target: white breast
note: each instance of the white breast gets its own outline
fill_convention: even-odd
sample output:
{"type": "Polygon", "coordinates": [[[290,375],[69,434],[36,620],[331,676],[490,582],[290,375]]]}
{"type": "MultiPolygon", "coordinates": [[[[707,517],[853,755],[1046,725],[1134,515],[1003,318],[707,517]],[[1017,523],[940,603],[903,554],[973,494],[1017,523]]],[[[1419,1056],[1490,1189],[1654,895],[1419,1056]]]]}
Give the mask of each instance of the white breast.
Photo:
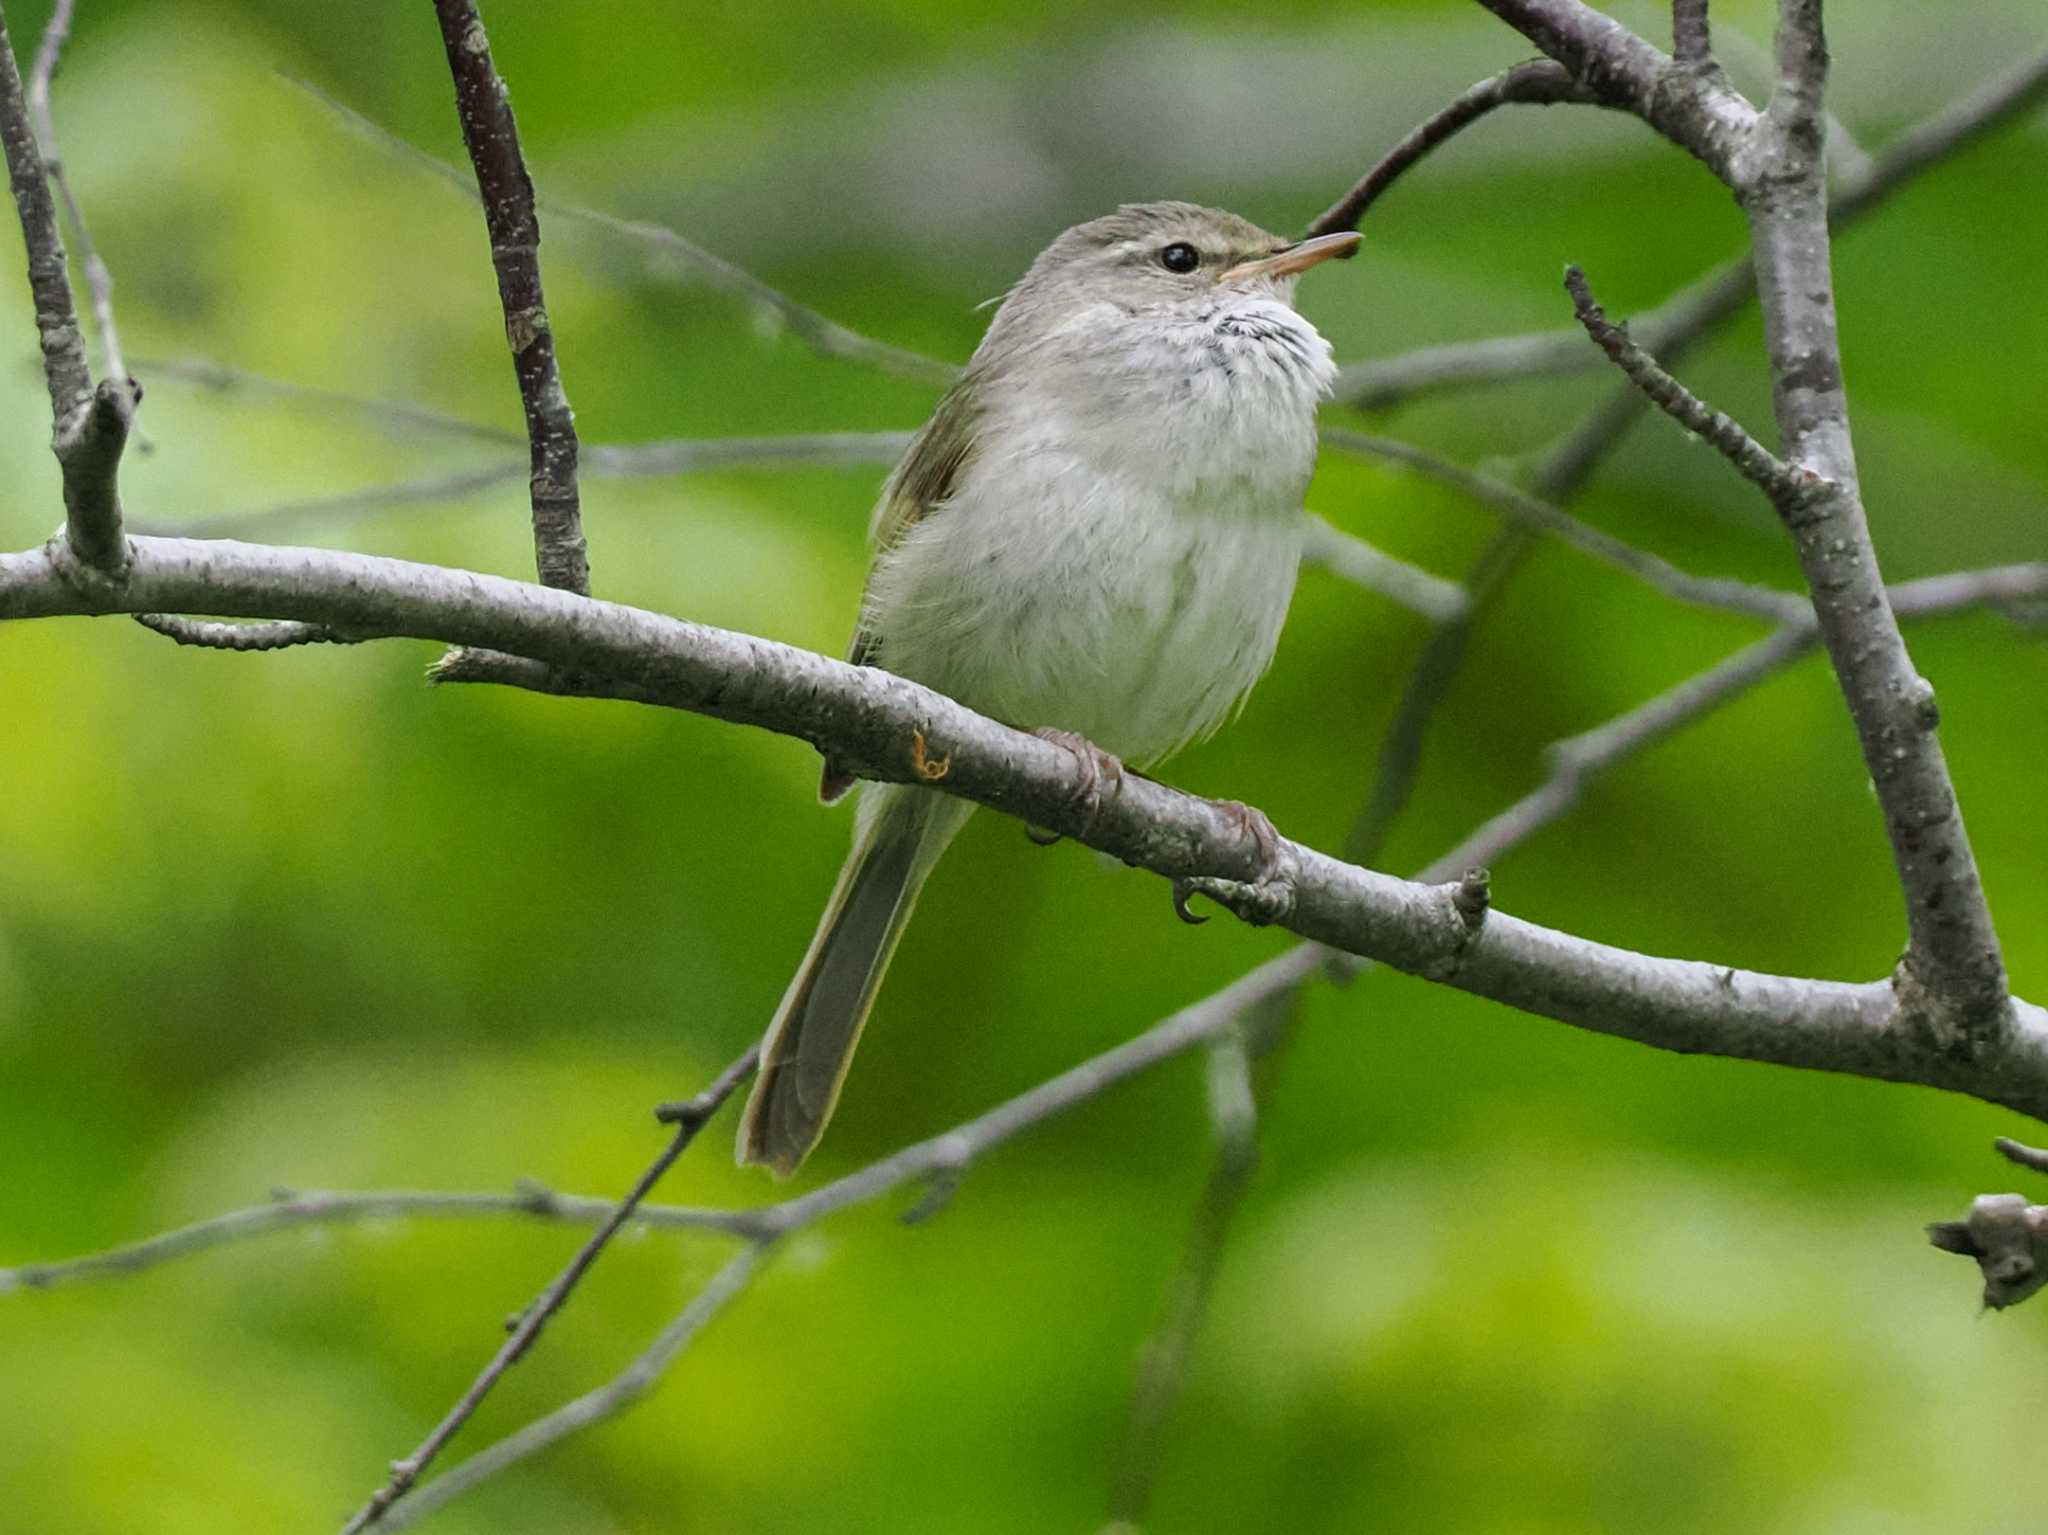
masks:
{"type": "Polygon", "coordinates": [[[1262,298],[1189,318],[1168,331],[1114,312],[1082,314],[1018,375],[1027,382],[993,397],[954,498],[915,525],[879,566],[870,590],[870,619],[881,638],[879,663],[1012,724],[1074,730],[1140,767],[1216,729],[1268,665],[1292,594],[1299,557],[1301,498],[1314,463],[1314,408],[1333,374],[1327,343],[1284,302],[1262,298]]]}

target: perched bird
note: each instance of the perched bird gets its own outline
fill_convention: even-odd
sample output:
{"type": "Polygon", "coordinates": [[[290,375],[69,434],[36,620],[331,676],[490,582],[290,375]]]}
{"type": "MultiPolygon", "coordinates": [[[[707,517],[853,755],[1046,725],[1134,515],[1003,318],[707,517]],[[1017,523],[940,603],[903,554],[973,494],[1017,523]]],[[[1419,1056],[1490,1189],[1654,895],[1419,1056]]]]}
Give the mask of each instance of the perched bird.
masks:
{"type": "MultiPolygon", "coordinates": [[[[1177,201],[1127,206],[1059,234],[1006,296],[976,352],[886,482],[874,520],[876,553],[849,659],[921,682],[984,714],[1146,767],[1210,733],[1232,715],[1271,659],[1297,577],[1303,499],[1316,454],[1315,412],[1335,377],[1329,344],[1291,305],[1298,274],[1359,244],[1354,232],[1287,242],[1229,213],[1177,201]]],[[[928,873],[975,806],[917,786],[872,783],[861,794],[851,851],[812,943],[768,1028],[738,1138],[738,1159],[791,1174],[820,1140],[881,979],[928,873]]],[[[854,777],[828,758],[820,795],[829,804],[852,788],[854,777]]]]}

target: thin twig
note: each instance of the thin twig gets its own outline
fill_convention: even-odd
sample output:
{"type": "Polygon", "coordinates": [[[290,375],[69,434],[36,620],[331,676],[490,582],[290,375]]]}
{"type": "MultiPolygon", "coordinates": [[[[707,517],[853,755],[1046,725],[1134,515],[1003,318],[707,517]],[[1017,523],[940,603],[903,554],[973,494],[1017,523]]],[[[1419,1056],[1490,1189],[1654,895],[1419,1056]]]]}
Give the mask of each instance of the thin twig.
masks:
{"type": "MultiPolygon", "coordinates": [[[[123,1277],[221,1248],[309,1226],[347,1225],[386,1219],[469,1219],[523,1217],[551,1223],[593,1226],[609,1220],[617,1210],[617,1200],[560,1194],[534,1183],[523,1183],[510,1193],[415,1190],[280,1190],[266,1203],[228,1212],[131,1243],[69,1259],[0,1269],[0,1295],[123,1277]]],[[[628,1224],[634,1229],[705,1230],[749,1238],[760,1236],[759,1223],[747,1212],[642,1203],[628,1224]]]]}
{"type": "Polygon", "coordinates": [[[1457,133],[1498,108],[1511,104],[1553,105],[1563,103],[1600,104],[1600,99],[1560,66],[1546,58],[1522,62],[1473,85],[1398,141],[1335,203],[1310,223],[1306,232],[1310,237],[1356,228],[1366,211],[1405,171],[1457,133]]]}
{"type": "MultiPolygon", "coordinates": [[[[549,197],[540,200],[543,211],[596,226],[668,254],[685,272],[752,305],[819,354],[940,386],[951,383],[960,370],[945,361],[866,336],[830,319],[672,229],[646,220],[630,219],[584,205],[549,197]]],[[[397,153],[465,192],[471,192],[466,179],[453,167],[419,149],[307,82],[284,76],[349,127],[381,147],[397,153]]]]}
{"type": "Polygon", "coordinates": [[[1377,753],[1367,797],[1344,843],[1345,857],[1367,867],[1377,863],[1394,826],[1409,802],[1418,781],[1426,736],[1464,661],[1475,626],[1535,545],[1534,535],[1524,526],[1513,526],[1499,531],[1476,559],[1463,584],[1468,600],[1466,611],[1439,624],[1424,645],[1406,681],[1392,721],[1377,753]]]}
{"type": "Polygon", "coordinates": [[[577,472],[578,444],[569,403],[561,381],[539,268],[540,223],[508,93],[493,63],[485,31],[474,0],[434,0],[453,81],[464,141],[473,165],[531,449],[530,496],[538,573],[543,584],[584,594],[590,592],[587,551],[581,525],[577,472]]]}
{"type": "Polygon", "coordinates": [[[606,1384],[575,1399],[455,1466],[394,1507],[377,1527],[394,1532],[408,1528],[477,1485],[571,1434],[617,1414],[649,1391],[672,1364],[724,1307],[745,1289],[772,1249],[768,1240],[754,1240],[733,1255],[625,1371],[606,1384]]]}
{"type": "Polygon", "coordinates": [[[1305,514],[1304,563],[1318,566],[1438,623],[1461,616],[1469,607],[1469,597],[1462,587],[1388,554],[1364,540],[1337,528],[1316,514],[1305,514]]]}
{"type": "Polygon", "coordinates": [[[1734,580],[1695,575],[1572,516],[1550,502],[1405,442],[1326,426],[1321,437],[1326,445],[1367,457],[1403,464],[1498,510],[1516,522],[1558,538],[1562,542],[1631,575],[1668,596],[1691,605],[1743,613],[1784,623],[1808,612],[1808,604],[1801,596],[1734,580]]]}
{"type": "Polygon", "coordinates": [[[2006,1137],[1999,1137],[1994,1142],[1995,1149],[2015,1164],[2034,1171],[2048,1173],[2048,1150],[2037,1149],[2006,1137]]]}
{"type": "MultiPolygon", "coordinates": [[[[2048,91],[2048,52],[2028,60],[1906,131],[1875,157],[1840,162],[1841,179],[1830,203],[1830,222],[1837,231],[1850,228],[1941,159],[2038,106],[2048,91]]],[[[1437,390],[1488,382],[1589,369],[1600,361],[1584,344],[1583,331],[1575,328],[1436,345],[1391,357],[1346,365],[1340,372],[1334,398],[1362,409],[1381,410],[1437,390]]],[[[1754,294],[1754,267],[1746,254],[1721,266],[1634,321],[1634,330],[1646,348],[1674,355],[1674,341],[1713,329],[1742,308],[1754,294]]]]}
{"type": "Polygon", "coordinates": [[[1597,727],[1554,743],[1549,749],[1550,776],[1534,790],[1475,829],[1454,848],[1431,864],[1424,877],[1446,878],[1467,867],[1496,864],[1500,857],[1567,813],[1581,799],[1592,779],[1746,692],[1811,650],[1819,637],[1811,626],[1789,625],[1597,727]]]}
{"type": "MultiPolygon", "coordinates": [[[[754,467],[844,467],[893,465],[913,436],[906,432],[846,432],[749,437],[664,439],[644,443],[584,445],[579,469],[583,478],[654,478],[754,467]]],[[[354,491],[200,518],[176,524],[138,523],[136,531],[176,537],[264,537],[296,525],[342,521],[395,507],[456,503],[519,479],[527,471],[524,461],[510,459],[484,466],[354,491]]]]}
{"type": "Polygon", "coordinates": [[[176,379],[220,395],[269,397],[304,406],[329,407],[355,412],[397,428],[475,439],[502,446],[525,446],[528,440],[524,433],[466,419],[426,407],[278,380],[205,358],[176,358],[138,357],[138,364],[151,375],[176,379]]]}
{"type": "Polygon", "coordinates": [[[1705,404],[1628,337],[1627,326],[1612,324],[1592,294],[1582,270],[1575,265],[1566,268],[1564,281],[1580,323],[1592,340],[1644,396],[1687,430],[1704,439],[1770,499],[1784,517],[1792,518],[1819,496],[1839,489],[1806,470],[1783,463],[1753,438],[1731,417],[1705,404]]]}
{"type": "Polygon", "coordinates": [[[377,1525],[388,1510],[404,1496],[509,1369],[522,1358],[617,1232],[629,1222],[645,1197],[734,1090],[754,1075],[759,1049],[754,1046],[728,1066],[698,1097],[662,1116],[677,1127],[670,1142],[551,1284],[521,1313],[504,1344],[464,1394],[412,1453],[392,1465],[389,1479],[345,1526],[344,1535],[351,1535],[377,1525]]]}
{"type": "Polygon", "coordinates": [[[61,201],[84,270],[103,357],[103,376],[117,380],[129,377],[118,338],[113,308],[113,280],[92,239],[82,209],[72,190],[60,156],[50,99],[50,88],[70,32],[74,0],[57,0],[34,60],[27,88],[27,101],[40,146],[46,173],[61,201]]]}
{"type": "Polygon", "coordinates": [[[1262,1000],[1211,1047],[1209,1082],[1210,1114],[1215,1144],[1210,1171],[1194,1208],[1190,1228],[1169,1286],[1162,1317],[1144,1346],[1109,1497],[1110,1518],[1135,1529],[1149,1508],[1172,1410],[1182,1391],[1189,1357],[1202,1325],[1233,1221],[1248,1191],[1258,1162],[1258,1103],[1275,1056],[1283,1050],[1296,1025],[1301,992],[1297,986],[1262,1000]]]}

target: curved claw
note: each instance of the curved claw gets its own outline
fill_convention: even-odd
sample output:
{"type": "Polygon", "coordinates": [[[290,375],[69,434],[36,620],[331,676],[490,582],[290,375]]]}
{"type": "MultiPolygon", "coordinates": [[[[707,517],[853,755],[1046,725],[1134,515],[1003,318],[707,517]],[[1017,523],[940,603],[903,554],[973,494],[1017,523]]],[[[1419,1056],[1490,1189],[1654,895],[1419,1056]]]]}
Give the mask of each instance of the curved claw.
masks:
{"type": "Polygon", "coordinates": [[[1192,925],[1204,925],[1209,919],[1208,915],[1193,913],[1187,903],[1190,897],[1197,892],[1190,883],[1183,880],[1176,880],[1172,887],[1172,902],[1175,913],[1183,922],[1192,925]]]}
{"type": "Polygon", "coordinates": [[[1062,834],[1026,824],[1024,828],[1024,833],[1028,840],[1038,847],[1049,847],[1063,840],[1062,834]]]}

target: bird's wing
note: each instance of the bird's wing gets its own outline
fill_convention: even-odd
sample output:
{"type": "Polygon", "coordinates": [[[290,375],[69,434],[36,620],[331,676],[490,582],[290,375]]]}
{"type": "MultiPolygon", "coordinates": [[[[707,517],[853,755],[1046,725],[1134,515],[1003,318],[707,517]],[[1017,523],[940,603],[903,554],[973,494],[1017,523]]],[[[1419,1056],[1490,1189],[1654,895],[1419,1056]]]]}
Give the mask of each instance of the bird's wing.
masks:
{"type": "MultiPolygon", "coordinates": [[[[943,507],[956,491],[961,472],[975,448],[981,390],[973,368],[946,392],[885,484],[870,527],[877,565],[920,522],[943,507]]],[[[854,665],[874,664],[881,644],[868,599],[875,576],[871,566],[859,621],[849,648],[848,659],[854,665]]],[[[820,797],[828,803],[840,798],[854,782],[854,776],[828,755],[821,780],[820,797]]]]}

